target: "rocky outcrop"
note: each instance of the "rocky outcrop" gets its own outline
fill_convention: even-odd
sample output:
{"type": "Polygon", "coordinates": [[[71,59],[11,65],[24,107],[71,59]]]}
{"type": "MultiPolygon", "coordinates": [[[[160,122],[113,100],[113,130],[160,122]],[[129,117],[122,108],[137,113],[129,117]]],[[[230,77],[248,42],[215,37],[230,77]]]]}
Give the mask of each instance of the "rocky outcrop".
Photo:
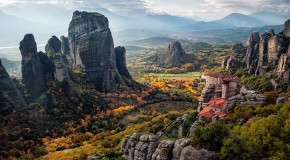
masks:
{"type": "Polygon", "coordinates": [[[23,40],[20,42],[20,46],[19,48],[21,52],[22,60],[22,69],[21,67],[22,73],[22,79],[24,83],[24,84],[28,91],[32,96],[32,97],[37,98],[46,90],[46,85],[45,72],[43,64],[40,57],[41,57],[41,53],[37,53],[37,46],[33,35],[32,34],[28,34],[26,35],[25,35],[23,40]]]}
{"type": "Polygon", "coordinates": [[[244,57],[246,52],[246,48],[240,43],[236,43],[236,44],[232,46],[232,52],[230,56],[225,58],[222,63],[222,67],[224,67],[228,70],[234,68],[236,68],[242,66],[241,62],[241,59],[245,58],[244,57]]]}
{"type": "Polygon", "coordinates": [[[15,109],[27,106],[22,96],[16,87],[14,83],[9,76],[7,72],[3,66],[0,59],[0,114],[4,115],[14,109],[15,109]]]}
{"type": "Polygon", "coordinates": [[[61,53],[61,46],[62,46],[61,42],[56,36],[52,36],[48,41],[45,47],[45,51],[48,52],[50,51],[54,53],[61,53]]]}
{"type": "Polygon", "coordinates": [[[286,54],[282,54],[284,55],[281,55],[279,60],[277,68],[277,72],[279,76],[283,75],[284,72],[288,71],[289,66],[288,66],[290,63],[289,64],[290,59],[288,58],[286,54]]]}
{"type": "Polygon", "coordinates": [[[283,32],[286,37],[290,37],[290,19],[288,19],[284,24],[284,28],[282,32],[283,32]]]}
{"type": "MultiPolygon", "coordinates": [[[[285,22],[283,31],[276,34],[272,28],[267,32],[262,34],[260,38],[258,31],[253,33],[252,33],[248,39],[246,47],[247,47],[247,53],[243,61],[239,60],[242,58],[237,58],[231,54],[230,57],[226,57],[222,62],[222,66],[227,69],[230,69],[242,64],[243,68],[247,68],[249,74],[262,75],[268,75],[269,79],[273,75],[278,77],[277,79],[273,79],[277,82],[281,82],[289,84],[290,77],[289,79],[290,51],[290,41],[289,36],[290,24],[290,20],[285,22]]],[[[234,48],[240,48],[238,44],[232,47],[234,48]]]]}
{"type": "Polygon", "coordinates": [[[129,79],[133,79],[132,78],[127,68],[126,63],[126,51],[125,47],[123,47],[119,46],[115,48],[115,52],[116,62],[117,68],[120,74],[121,75],[129,79]]]}
{"type": "Polygon", "coordinates": [[[262,94],[252,93],[248,93],[246,94],[239,94],[235,96],[230,97],[226,103],[225,106],[225,110],[229,111],[230,110],[236,106],[243,106],[254,105],[252,106],[258,105],[262,105],[266,103],[267,98],[268,97],[262,94]]]}
{"type": "Polygon", "coordinates": [[[77,66],[81,66],[85,68],[86,77],[95,85],[98,90],[106,92],[111,91],[115,87],[119,85],[125,85],[125,84],[118,71],[116,65],[116,61],[115,57],[113,40],[109,26],[108,19],[104,15],[97,13],[92,13],[75,11],[72,18],[68,31],[69,35],[70,50],[74,65],[77,66]]]}
{"type": "Polygon", "coordinates": [[[243,56],[246,51],[246,47],[244,47],[242,43],[235,43],[237,44],[233,45],[231,50],[232,50],[234,58],[235,57],[239,57],[239,55],[242,55],[243,56]]]}
{"type": "Polygon", "coordinates": [[[67,37],[63,36],[60,37],[61,45],[61,53],[65,55],[66,55],[70,54],[69,41],[67,37]]]}
{"type": "Polygon", "coordinates": [[[186,54],[180,43],[181,42],[176,41],[172,41],[174,42],[171,42],[165,54],[160,55],[159,59],[157,63],[160,67],[168,68],[177,67],[181,67],[182,65],[185,61],[185,56],[186,54]]]}
{"type": "Polygon", "coordinates": [[[272,30],[271,30],[267,32],[262,34],[261,36],[261,40],[259,44],[259,52],[258,67],[260,67],[267,64],[268,62],[268,42],[272,35],[274,31],[272,30]]]}
{"type": "Polygon", "coordinates": [[[277,65],[277,63],[281,55],[287,52],[288,45],[284,37],[280,35],[276,35],[272,37],[271,37],[268,42],[268,63],[274,63],[274,65],[277,65]]]}
{"type": "Polygon", "coordinates": [[[172,160],[204,160],[215,159],[214,153],[203,149],[198,150],[190,146],[189,139],[179,139],[175,141],[169,140],[163,140],[160,143],[155,135],[142,135],[135,133],[130,136],[128,134],[124,140],[121,147],[122,152],[128,160],[172,160]]]}
{"type": "Polygon", "coordinates": [[[196,149],[191,146],[188,146],[184,148],[183,149],[181,153],[181,155],[179,159],[180,160],[214,160],[217,158],[215,157],[213,152],[210,152],[204,149],[196,149]]]}
{"type": "Polygon", "coordinates": [[[257,59],[259,50],[260,36],[259,32],[255,32],[251,34],[251,35],[248,39],[246,46],[247,49],[247,53],[245,59],[246,68],[249,69],[249,73],[253,73],[253,72],[256,67],[258,62],[257,59]]]}
{"type": "Polygon", "coordinates": [[[54,73],[54,77],[56,81],[60,83],[62,88],[63,88],[65,92],[68,97],[72,97],[76,95],[75,94],[73,88],[71,79],[68,73],[67,65],[66,62],[67,60],[65,55],[60,53],[56,53],[53,58],[54,62],[55,69],[54,73]]]}
{"type": "Polygon", "coordinates": [[[175,141],[174,146],[172,153],[173,157],[172,159],[175,160],[179,160],[181,156],[181,153],[184,148],[190,144],[190,140],[188,139],[179,139],[175,141]]]}

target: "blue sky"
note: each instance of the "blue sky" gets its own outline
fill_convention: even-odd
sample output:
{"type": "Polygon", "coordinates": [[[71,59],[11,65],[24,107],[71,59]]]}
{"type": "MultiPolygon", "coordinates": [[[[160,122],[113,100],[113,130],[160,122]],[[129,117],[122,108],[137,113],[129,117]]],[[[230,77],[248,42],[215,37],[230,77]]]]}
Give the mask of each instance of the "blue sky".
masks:
{"type": "Polygon", "coordinates": [[[151,13],[163,13],[163,12],[175,15],[187,17],[195,19],[207,20],[211,20],[220,18],[234,12],[248,14],[255,12],[262,11],[274,12],[278,13],[289,14],[290,12],[290,0],[0,0],[0,6],[18,5],[18,6],[26,4],[36,5],[40,3],[49,3],[68,8],[89,7],[99,8],[101,7],[109,9],[109,10],[122,15],[136,16],[150,12],[151,13]]]}

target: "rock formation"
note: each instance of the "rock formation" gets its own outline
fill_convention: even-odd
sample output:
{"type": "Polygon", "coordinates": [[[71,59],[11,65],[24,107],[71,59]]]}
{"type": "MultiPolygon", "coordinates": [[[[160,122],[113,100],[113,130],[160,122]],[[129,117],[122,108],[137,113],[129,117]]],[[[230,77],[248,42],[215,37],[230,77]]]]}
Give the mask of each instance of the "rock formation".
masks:
{"type": "Polygon", "coordinates": [[[115,52],[116,62],[117,68],[120,74],[121,75],[129,79],[133,79],[132,78],[126,66],[126,49],[123,47],[119,46],[115,48],[115,52]]]}
{"type": "Polygon", "coordinates": [[[249,72],[251,73],[257,65],[257,60],[259,49],[260,38],[260,34],[257,32],[255,32],[251,34],[251,35],[248,39],[246,46],[247,50],[247,53],[245,59],[246,68],[250,70],[249,72]]]}
{"type": "Polygon", "coordinates": [[[63,36],[60,37],[61,43],[61,53],[63,53],[65,55],[70,54],[69,41],[67,37],[63,36]]]}
{"type": "Polygon", "coordinates": [[[0,59],[0,114],[5,114],[14,109],[15,109],[27,106],[22,96],[16,87],[14,83],[9,76],[7,72],[3,66],[0,59]]]}
{"type": "Polygon", "coordinates": [[[75,94],[72,86],[72,82],[68,73],[66,61],[66,57],[65,55],[60,53],[56,53],[53,58],[54,62],[55,69],[54,73],[54,77],[56,81],[60,83],[62,88],[63,88],[65,92],[68,97],[73,97],[75,94]]]}
{"type": "Polygon", "coordinates": [[[186,54],[180,43],[178,41],[175,41],[171,42],[165,54],[160,55],[158,62],[157,62],[159,66],[166,68],[179,67],[183,66],[182,65],[185,61],[185,56],[186,54]]]}
{"type": "Polygon", "coordinates": [[[287,52],[288,45],[285,43],[287,43],[284,37],[280,35],[276,35],[272,37],[271,37],[268,42],[268,63],[274,63],[274,65],[277,65],[277,63],[281,55],[287,52]]]}
{"type": "MultiPolygon", "coordinates": [[[[290,52],[290,42],[289,38],[290,26],[290,20],[286,20],[283,31],[276,35],[273,29],[272,29],[267,32],[262,34],[260,37],[258,32],[252,33],[248,39],[246,47],[247,47],[247,53],[243,61],[243,62],[239,59],[236,58],[233,54],[229,57],[227,57],[223,60],[222,65],[224,67],[228,70],[236,67],[239,62],[244,63],[246,68],[248,69],[248,74],[263,75],[268,73],[276,75],[279,79],[274,80],[279,82],[282,79],[284,83],[289,84],[289,80],[290,52]]],[[[239,48],[239,46],[237,45],[232,48],[239,48]]]]}
{"type": "Polygon", "coordinates": [[[230,56],[225,57],[222,63],[222,67],[225,67],[227,70],[231,68],[236,68],[241,66],[241,62],[240,62],[242,58],[244,58],[246,52],[246,48],[240,43],[238,43],[232,46],[232,52],[230,56]]]}
{"type": "Polygon", "coordinates": [[[135,160],[139,159],[146,160],[198,160],[204,160],[215,159],[214,153],[208,151],[204,149],[200,149],[198,150],[189,145],[190,140],[186,139],[179,139],[175,141],[169,140],[163,140],[160,143],[155,135],[141,135],[135,132],[132,136],[127,135],[122,144],[121,148],[123,153],[127,159],[135,160]]]}
{"type": "Polygon", "coordinates": [[[68,39],[69,37],[70,50],[74,65],[84,67],[87,78],[95,85],[98,90],[106,92],[112,90],[115,86],[125,84],[118,71],[116,65],[116,61],[115,57],[113,40],[109,26],[108,19],[104,15],[97,13],[92,13],[75,11],[73,15],[72,20],[70,24],[68,32],[69,34],[68,39]]]}
{"type": "Polygon", "coordinates": [[[258,67],[260,67],[266,65],[268,62],[268,42],[272,35],[274,31],[272,30],[271,30],[267,32],[262,34],[261,36],[261,40],[259,44],[259,50],[258,67]]]}
{"type": "Polygon", "coordinates": [[[25,35],[23,40],[20,42],[20,46],[19,48],[21,52],[22,58],[22,79],[24,83],[24,84],[28,91],[34,98],[38,98],[46,89],[46,85],[45,72],[43,64],[40,57],[41,55],[42,54],[37,52],[37,46],[33,35],[32,34],[29,34],[25,35]]]}
{"type": "Polygon", "coordinates": [[[45,51],[48,52],[50,51],[56,53],[61,53],[61,46],[62,46],[61,42],[56,36],[52,36],[48,41],[45,47],[45,51]]]}
{"type": "Polygon", "coordinates": [[[285,36],[289,38],[290,36],[290,19],[288,19],[284,24],[284,28],[282,32],[283,32],[285,36]]]}
{"type": "Polygon", "coordinates": [[[267,98],[268,97],[262,94],[252,93],[243,93],[245,94],[240,94],[230,97],[225,105],[225,109],[228,111],[232,109],[233,107],[237,106],[241,106],[254,105],[252,106],[258,105],[262,105],[266,103],[267,98]]]}

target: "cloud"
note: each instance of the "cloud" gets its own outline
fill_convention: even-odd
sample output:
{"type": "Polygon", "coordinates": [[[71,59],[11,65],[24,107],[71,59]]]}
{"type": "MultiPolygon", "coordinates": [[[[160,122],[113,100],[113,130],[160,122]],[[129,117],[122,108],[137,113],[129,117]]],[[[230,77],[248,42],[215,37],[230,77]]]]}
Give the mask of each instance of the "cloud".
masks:
{"type": "Polygon", "coordinates": [[[229,12],[235,12],[250,13],[260,11],[280,12],[290,13],[290,1],[288,0],[240,0],[205,0],[204,8],[213,8],[217,9],[221,11],[223,10],[229,12]]]}
{"type": "Polygon", "coordinates": [[[248,14],[259,11],[264,11],[286,13],[290,13],[290,0],[0,0],[0,6],[7,5],[15,4],[19,4],[23,5],[23,3],[30,4],[28,3],[41,4],[55,4],[62,7],[66,8],[70,8],[77,9],[82,7],[93,8],[105,8],[113,12],[121,15],[132,16],[138,16],[143,15],[149,12],[152,13],[167,13],[180,16],[184,16],[194,18],[199,18],[209,20],[220,18],[230,13],[236,12],[241,13],[248,14]]]}

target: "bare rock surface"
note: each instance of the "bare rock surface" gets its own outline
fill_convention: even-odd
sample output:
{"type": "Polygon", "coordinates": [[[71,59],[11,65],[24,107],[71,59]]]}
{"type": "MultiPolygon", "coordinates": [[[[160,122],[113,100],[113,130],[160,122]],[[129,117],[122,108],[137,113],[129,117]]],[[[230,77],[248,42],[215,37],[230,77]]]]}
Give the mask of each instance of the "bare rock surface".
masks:
{"type": "Polygon", "coordinates": [[[107,18],[103,15],[98,13],[93,13],[75,11],[69,26],[68,35],[71,55],[75,66],[79,65],[84,67],[87,78],[95,85],[98,90],[106,92],[111,91],[115,86],[122,85],[126,85],[120,75],[116,66],[116,60],[114,50],[114,45],[112,35],[109,27],[109,23],[107,18]]]}

